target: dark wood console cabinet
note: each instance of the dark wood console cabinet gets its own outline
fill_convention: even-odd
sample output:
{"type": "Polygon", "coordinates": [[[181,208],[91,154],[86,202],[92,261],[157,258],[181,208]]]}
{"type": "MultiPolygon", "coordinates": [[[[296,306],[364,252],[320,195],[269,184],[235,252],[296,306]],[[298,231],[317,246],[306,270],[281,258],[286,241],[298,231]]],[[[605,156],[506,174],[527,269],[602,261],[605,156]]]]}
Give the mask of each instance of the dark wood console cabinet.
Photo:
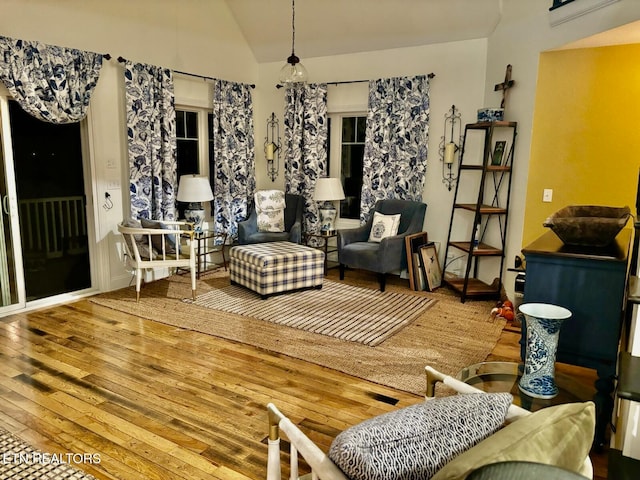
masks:
{"type": "MultiPolygon", "coordinates": [[[[597,412],[596,445],[604,445],[606,428],[612,417],[614,381],[625,301],[631,231],[627,229],[621,231],[613,243],[607,247],[598,248],[567,246],[550,230],[522,250],[526,260],[526,277],[524,295],[524,303],[540,302],[553,304],[568,308],[572,313],[572,317],[563,323],[560,332],[557,354],[558,362],[595,369],[598,377],[595,386],[597,391],[594,400],[597,412]]],[[[521,340],[521,352],[524,359],[524,340],[521,340]]],[[[523,326],[522,339],[526,338],[526,326],[523,326]]]]}

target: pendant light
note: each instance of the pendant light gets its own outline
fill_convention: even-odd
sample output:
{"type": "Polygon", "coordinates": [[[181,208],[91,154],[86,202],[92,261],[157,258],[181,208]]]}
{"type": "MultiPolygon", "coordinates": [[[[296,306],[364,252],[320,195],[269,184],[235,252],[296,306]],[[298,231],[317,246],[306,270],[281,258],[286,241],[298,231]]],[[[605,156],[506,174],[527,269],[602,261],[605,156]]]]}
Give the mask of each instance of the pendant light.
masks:
{"type": "Polygon", "coordinates": [[[300,59],[295,54],[295,0],[292,0],[292,53],[287,59],[287,63],[282,68],[280,72],[279,81],[285,84],[304,82],[306,82],[308,78],[307,69],[300,63],[300,59]]]}

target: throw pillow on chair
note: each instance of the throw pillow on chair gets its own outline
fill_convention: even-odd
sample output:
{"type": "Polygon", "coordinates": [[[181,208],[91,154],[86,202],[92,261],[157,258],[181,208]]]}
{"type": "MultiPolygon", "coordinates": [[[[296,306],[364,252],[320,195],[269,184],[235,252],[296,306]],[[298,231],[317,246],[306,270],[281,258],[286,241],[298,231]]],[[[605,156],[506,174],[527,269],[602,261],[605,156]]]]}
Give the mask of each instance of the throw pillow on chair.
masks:
{"type": "Polygon", "coordinates": [[[386,215],[375,211],[368,241],[373,242],[379,242],[384,238],[397,235],[400,222],[401,214],[386,215]]]}

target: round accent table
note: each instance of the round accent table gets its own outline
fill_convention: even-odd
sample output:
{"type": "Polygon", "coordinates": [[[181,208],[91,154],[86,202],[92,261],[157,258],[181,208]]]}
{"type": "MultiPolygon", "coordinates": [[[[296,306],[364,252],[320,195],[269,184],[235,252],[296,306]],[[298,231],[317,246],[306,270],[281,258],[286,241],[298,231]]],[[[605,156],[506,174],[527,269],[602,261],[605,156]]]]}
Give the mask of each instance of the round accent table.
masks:
{"type": "Polygon", "coordinates": [[[543,303],[525,303],[518,308],[525,316],[527,334],[524,372],[519,382],[519,389],[531,397],[546,399],[555,397],[559,392],[555,382],[555,364],[559,333],[562,321],[571,317],[572,313],[564,307],[543,303]]]}
{"type": "Polygon", "coordinates": [[[532,412],[552,405],[587,401],[591,399],[595,390],[589,386],[585,386],[575,381],[574,374],[562,370],[556,374],[556,382],[559,392],[557,396],[551,399],[534,398],[519,389],[518,383],[523,373],[524,367],[523,363],[495,361],[491,362],[482,362],[463,368],[458,374],[458,379],[479,389],[486,392],[510,392],[514,398],[513,403],[532,412]]]}

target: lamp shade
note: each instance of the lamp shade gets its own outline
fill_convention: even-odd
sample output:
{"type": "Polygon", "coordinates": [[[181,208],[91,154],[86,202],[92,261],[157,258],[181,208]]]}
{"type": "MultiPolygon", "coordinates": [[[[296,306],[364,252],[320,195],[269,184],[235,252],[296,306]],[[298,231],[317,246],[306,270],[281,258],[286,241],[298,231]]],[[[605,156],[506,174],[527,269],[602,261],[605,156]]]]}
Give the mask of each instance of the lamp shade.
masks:
{"type": "Polygon", "coordinates": [[[209,201],[213,200],[213,193],[208,178],[190,174],[188,175],[182,175],[180,178],[177,197],[178,202],[193,203],[209,201]]]}
{"type": "Polygon", "coordinates": [[[317,180],[313,198],[316,201],[327,201],[342,200],[346,198],[339,178],[323,177],[317,180]]]}

